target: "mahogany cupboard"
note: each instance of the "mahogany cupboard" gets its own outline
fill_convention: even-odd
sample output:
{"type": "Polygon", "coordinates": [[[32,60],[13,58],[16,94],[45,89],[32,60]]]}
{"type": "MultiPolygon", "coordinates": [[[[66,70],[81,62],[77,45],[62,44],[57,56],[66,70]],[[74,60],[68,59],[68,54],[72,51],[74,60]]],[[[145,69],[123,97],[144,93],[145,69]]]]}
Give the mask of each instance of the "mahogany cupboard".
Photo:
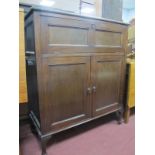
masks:
{"type": "Polygon", "coordinates": [[[116,112],[121,120],[123,88],[125,69],[125,54],[127,42],[127,25],[123,23],[99,18],[87,17],[44,9],[36,8],[32,8],[26,16],[25,19],[26,47],[27,70],[28,90],[30,117],[41,139],[42,145],[42,154],[46,155],[46,140],[53,134],[92,120],[107,114],[114,112],[116,112]]]}

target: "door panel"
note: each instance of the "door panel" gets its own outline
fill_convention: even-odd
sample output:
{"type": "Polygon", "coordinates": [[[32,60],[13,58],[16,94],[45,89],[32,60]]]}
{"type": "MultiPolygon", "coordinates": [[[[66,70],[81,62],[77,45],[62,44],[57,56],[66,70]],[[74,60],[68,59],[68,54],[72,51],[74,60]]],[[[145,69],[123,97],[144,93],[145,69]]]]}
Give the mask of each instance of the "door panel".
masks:
{"type": "MultiPolygon", "coordinates": [[[[103,48],[107,47],[114,48],[123,49],[122,51],[124,52],[124,44],[126,47],[126,34],[127,30],[125,25],[121,25],[114,23],[102,22],[98,22],[100,23],[95,24],[95,28],[94,30],[95,34],[94,35],[95,41],[95,45],[96,49],[98,47],[103,48]]],[[[115,50],[112,51],[115,52],[115,50]]]]}
{"type": "Polygon", "coordinates": [[[43,106],[44,112],[44,118],[47,120],[44,120],[45,126],[49,128],[44,130],[48,130],[54,130],[52,131],[59,129],[72,125],[86,119],[90,117],[90,110],[91,112],[89,101],[90,96],[87,93],[87,88],[89,84],[90,80],[90,57],[57,57],[55,58],[48,58],[44,59],[43,64],[44,71],[43,75],[45,80],[44,83],[44,100],[45,102],[43,106]]]}
{"type": "Polygon", "coordinates": [[[119,56],[97,56],[92,58],[92,65],[93,71],[92,78],[94,91],[93,96],[93,114],[94,116],[101,115],[105,113],[113,111],[117,109],[118,109],[119,97],[119,93],[121,76],[122,58],[119,56]]]}
{"type": "Polygon", "coordinates": [[[121,47],[121,33],[119,32],[111,32],[100,30],[96,30],[95,33],[96,42],[95,43],[98,47],[98,45],[101,46],[114,46],[121,47]]]}
{"type": "MultiPolygon", "coordinates": [[[[63,52],[64,48],[71,49],[73,48],[88,47],[90,40],[91,37],[89,33],[90,29],[90,24],[87,22],[82,21],[84,20],[69,19],[65,19],[57,17],[53,17],[47,18],[43,16],[42,18],[41,16],[41,31],[42,41],[41,48],[43,53],[47,53],[47,52],[51,53],[56,52],[63,52]],[[76,37],[79,36],[81,37],[76,37]]],[[[68,52],[70,51],[65,51],[68,52]]]]}

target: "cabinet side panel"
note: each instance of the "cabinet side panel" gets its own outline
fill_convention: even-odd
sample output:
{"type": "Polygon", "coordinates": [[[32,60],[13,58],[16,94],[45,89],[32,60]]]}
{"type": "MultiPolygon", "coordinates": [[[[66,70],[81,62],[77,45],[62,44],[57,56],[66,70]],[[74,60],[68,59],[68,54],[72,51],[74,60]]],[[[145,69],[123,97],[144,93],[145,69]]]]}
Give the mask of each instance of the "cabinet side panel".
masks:
{"type": "Polygon", "coordinates": [[[34,25],[32,16],[30,16],[30,17],[26,19],[25,26],[25,31],[26,49],[26,66],[27,78],[28,96],[28,101],[29,111],[33,111],[33,112],[39,121],[40,119],[39,111],[38,96],[38,92],[37,79],[36,62],[35,44],[34,39],[34,25]]]}

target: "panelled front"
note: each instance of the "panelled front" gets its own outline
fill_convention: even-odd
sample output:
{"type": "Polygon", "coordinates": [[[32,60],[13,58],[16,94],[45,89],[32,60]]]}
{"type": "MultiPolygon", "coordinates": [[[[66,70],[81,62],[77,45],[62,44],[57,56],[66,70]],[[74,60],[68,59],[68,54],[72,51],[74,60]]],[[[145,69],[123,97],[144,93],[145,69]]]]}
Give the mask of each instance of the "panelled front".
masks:
{"type": "Polygon", "coordinates": [[[45,16],[45,14],[41,14],[40,16],[41,24],[41,47],[42,53],[51,53],[51,52],[56,54],[67,53],[76,53],[76,52],[80,53],[87,52],[85,53],[95,52],[100,52],[98,53],[107,52],[111,52],[109,53],[118,52],[123,52],[124,37],[124,33],[126,29],[124,25],[113,23],[97,21],[85,19],[77,18],[73,18],[69,17],[65,18],[58,16],[55,15],[45,16]]]}
{"type": "Polygon", "coordinates": [[[122,59],[123,61],[122,57],[118,56],[95,56],[93,59],[92,64],[94,76],[93,74],[93,85],[94,89],[93,98],[93,112],[94,116],[101,115],[115,110],[119,108],[119,103],[120,103],[119,99],[119,95],[121,80],[121,72],[123,63],[122,59]]]}
{"type": "MultiPolygon", "coordinates": [[[[36,76],[39,97],[38,98],[39,107],[41,132],[44,134],[50,133],[52,134],[93,119],[97,116],[99,116],[119,110],[122,82],[123,73],[122,69],[124,65],[125,47],[125,40],[126,38],[125,31],[127,27],[124,25],[119,23],[96,19],[71,15],[67,15],[52,12],[38,11],[34,12],[33,18],[34,36],[34,42],[31,46],[35,48],[36,67],[37,71],[36,76]]],[[[33,38],[30,33],[27,38],[33,38]]],[[[28,34],[28,28],[26,32],[28,34]]]]}
{"type": "Polygon", "coordinates": [[[43,75],[42,75],[44,91],[44,103],[42,106],[44,118],[43,122],[46,124],[43,127],[45,131],[60,129],[74,124],[86,119],[90,117],[90,113],[91,109],[89,101],[89,94],[87,94],[87,87],[89,86],[90,78],[90,57],[58,57],[52,58],[54,57],[47,57],[49,58],[44,58],[43,63],[43,75]]]}
{"type": "Polygon", "coordinates": [[[58,17],[49,17],[41,16],[41,40],[42,38],[41,45],[42,51],[43,53],[52,52],[58,52],[58,53],[63,51],[63,48],[68,49],[68,53],[69,49],[73,49],[74,47],[78,48],[79,47],[88,47],[90,40],[91,37],[89,32],[90,30],[90,24],[86,22],[78,20],[72,19],[65,19],[58,17]]]}

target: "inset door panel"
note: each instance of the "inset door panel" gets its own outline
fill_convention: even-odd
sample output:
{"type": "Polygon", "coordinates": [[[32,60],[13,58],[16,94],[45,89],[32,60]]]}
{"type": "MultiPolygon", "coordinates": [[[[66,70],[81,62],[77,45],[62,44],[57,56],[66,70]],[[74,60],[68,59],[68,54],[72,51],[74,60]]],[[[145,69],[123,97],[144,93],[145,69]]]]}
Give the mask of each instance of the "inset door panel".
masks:
{"type": "Polygon", "coordinates": [[[96,40],[95,45],[104,46],[110,46],[117,47],[121,47],[121,33],[119,32],[112,32],[100,30],[96,30],[95,32],[95,36],[96,40]]]}
{"type": "Polygon", "coordinates": [[[46,124],[49,128],[49,130],[54,130],[58,128],[60,129],[71,125],[75,123],[77,123],[90,117],[90,110],[91,112],[89,101],[90,96],[87,93],[87,88],[89,84],[90,76],[90,57],[57,57],[55,58],[47,58],[45,59],[43,64],[44,70],[44,75],[43,75],[45,80],[44,83],[44,99],[45,103],[43,103],[43,108],[45,108],[44,115],[46,115],[46,120],[44,120],[46,124]]]}
{"type": "Polygon", "coordinates": [[[88,43],[87,39],[88,35],[88,29],[84,28],[79,28],[75,27],[77,28],[70,26],[50,26],[48,27],[49,29],[49,34],[48,32],[49,38],[49,44],[50,46],[55,45],[60,45],[58,46],[65,45],[87,45],[88,43]],[[81,37],[76,37],[76,36],[80,36],[81,37]]]}
{"type": "Polygon", "coordinates": [[[108,57],[104,56],[98,56],[94,57],[92,62],[93,70],[92,78],[94,91],[93,96],[93,113],[96,117],[96,115],[100,115],[106,113],[106,111],[112,111],[118,108],[119,98],[119,93],[121,76],[122,60],[123,59],[119,56],[114,56],[108,57]]]}
{"type": "Polygon", "coordinates": [[[98,47],[102,48],[107,47],[113,48],[112,47],[118,48],[122,48],[125,42],[124,42],[125,40],[124,39],[126,30],[126,26],[122,25],[119,25],[115,23],[110,23],[110,24],[106,22],[102,23],[103,22],[96,24],[95,27],[95,46],[98,47]]]}
{"type": "Polygon", "coordinates": [[[65,48],[69,49],[83,47],[88,47],[89,42],[90,35],[89,37],[90,25],[89,23],[80,20],[70,19],[64,19],[57,17],[53,17],[47,18],[43,16],[44,17],[41,17],[42,24],[41,25],[41,31],[42,41],[41,48],[43,53],[54,52],[63,52],[64,47],[65,48]]]}

